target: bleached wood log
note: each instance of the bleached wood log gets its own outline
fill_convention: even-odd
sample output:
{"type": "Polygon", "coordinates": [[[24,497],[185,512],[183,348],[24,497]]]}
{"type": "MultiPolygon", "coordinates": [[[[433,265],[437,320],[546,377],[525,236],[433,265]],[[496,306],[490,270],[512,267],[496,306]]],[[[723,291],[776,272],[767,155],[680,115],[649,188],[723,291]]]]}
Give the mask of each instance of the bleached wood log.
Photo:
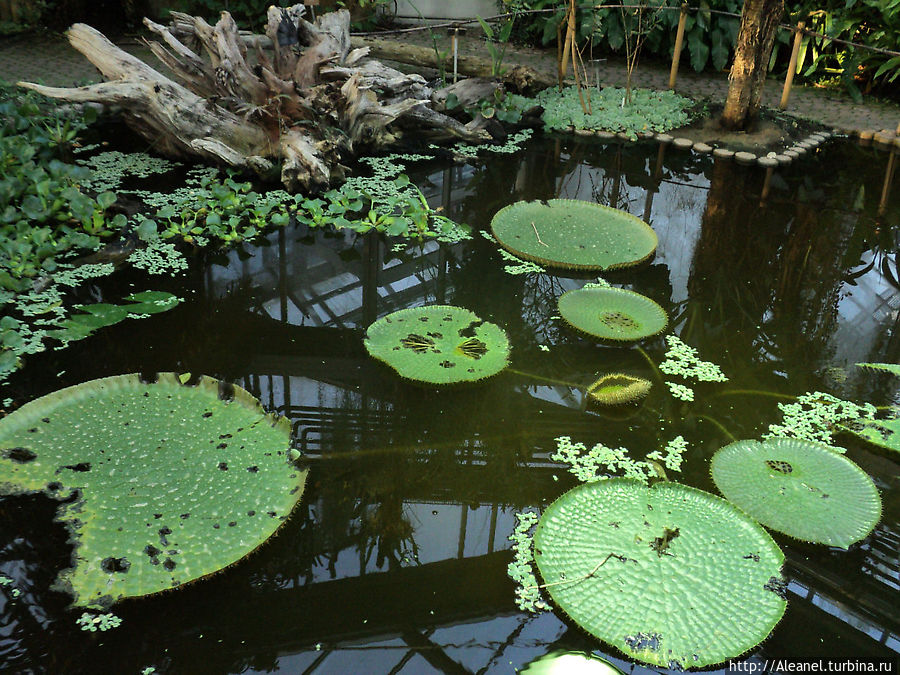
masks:
{"type": "Polygon", "coordinates": [[[118,48],[99,32],[83,24],[75,24],[68,33],[70,43],[96,65],[107,82],[74,89],[52,88],[24,82],[20,85],[66,101],[117,104],[128,123],[162,153],[177,157],[197,158],[270,174],[276,163],[281,163],[281,179],[288,190],[318,191],[343,178],[342,157],[352,152],[385,149],[405,135],[436,141],[458,139],[479,142],[490,138],[478,125],[465,125],[431,108],[433,91],[419,74],[405,74],[367,57],[367,47],[351,49],[348,12],[343,10],[322,15],[315,23],[304,21],[302,4],[284,10],[272,8],[267,18],[268,37],[255,41],[255,62],[248,58],[247,41],[226,11],[213,27],[201,18],[175,13],[169,27],[146,20],[144,25],[162,41],[149,47],[181,83],[171,80],[137,58],[118,48]],[[259,46],[266,40],[274,45],[271,59],[259,46]]]}

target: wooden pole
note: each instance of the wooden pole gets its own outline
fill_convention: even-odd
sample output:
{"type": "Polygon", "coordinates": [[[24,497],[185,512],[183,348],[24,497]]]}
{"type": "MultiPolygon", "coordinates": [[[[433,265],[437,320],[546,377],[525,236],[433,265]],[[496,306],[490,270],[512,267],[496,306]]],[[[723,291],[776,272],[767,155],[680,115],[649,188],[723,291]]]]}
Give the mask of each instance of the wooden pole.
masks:
{"type": "Polygon", "coordinates": [[[878,215],[881,216],[886,212],[895,170],[895,164],[897,152],[892,150],[889,157],[881,197],[878,208],[878,215]]]}
{"type": "Polygon", "coordinates": [[[451,45],[453,60],[453,84],[457,83],[458,77],[458,37],[459,31],[456,27],[451,34],[451,45]]]}
{"type": "Polygon", "coordinates": [[[674,90],[680,59],[680,54],[682,49],[684,32],[687,15],[687,3],[681,4],[681,11],[677,28],[676,37],[668,85],[669,89],[674,90]]]}
{"type": "Polygon", "coordinates": [[[796,69],[799,51],[802,40],[802,31],[805,26],[805,21],[799,21],[795,30],[794,40],[791,55],[779,108],[783,110],[786,108],[791,89],[792,82],[796,69]]]}

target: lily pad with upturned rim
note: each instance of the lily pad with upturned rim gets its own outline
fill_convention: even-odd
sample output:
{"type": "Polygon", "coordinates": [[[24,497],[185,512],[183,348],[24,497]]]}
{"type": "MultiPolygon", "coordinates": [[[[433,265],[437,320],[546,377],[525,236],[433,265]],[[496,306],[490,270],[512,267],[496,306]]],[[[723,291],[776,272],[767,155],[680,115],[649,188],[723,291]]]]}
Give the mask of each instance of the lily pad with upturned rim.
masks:
{"type": "Polygon", "coordinates": [[[602,376],[588,387],[587,393],[591,400],[601,405],[610,406],[622,405],[638,401],[647,395],[653,384],[647,379],[622,373],[611,373],[602,376]]]}
{"type": "Polygon", "coordinates": [[[505,332],[495,324],[481,320],[476,314],[464,308],[446,305],[436,305],[399,310],[378,320],[368,328],[365,345],[370,354],[393,368],[403,377],[435,384],[444,384],[480,380],[498,373],[508,365],[509,343],[505,332]]]}
{"type": "Polygon", "coordinates": [[[194,384],[183,385],[176,374],[166,373],[150,384],[135,374],[104,378],[63,389],[29,403],[0,421],[0,494],[45,493],[62,501],[56,518],[67,526],[74,549],[71,568],[60,573],[56,586],[73,594],[75,606],[104,607],[122,598],[142,596],[172,589],[220,570],[240,560],[264,543],[280,526],[301,498],[306,474],[288,462],[290,424],[284,419],[265,414],[257,400],[244,390],[203,376],[194,384]]]}
{"type": "Polygon", "coordinates": [[[534,536],[536,564],[554,602],[586,631],[640,661],[670,668],[698,668],[720,663],[746,652],[764,639],[781,618],[787,605],[781,594],[783,554],[767,532],[732,504],[711,494],[676,483],[658,483],[650,488],[635,480],[617,478],[581,485],[560,496],[542,515],[534,536]]]}
{"type": "Polygon", "coordinates": [[[765,441],[744,440],[727,445],[716,452],[711,461],[712,479],[725,497],[765,526],[801,540],[846,548],[867,536],[879,521],[881,513],[881,501],[877,488],[867,474],[853,462],[822,444],[794,438],[772,438],[765,441]]]}
{"type": "Polygon", "coordinates": [[[547,201],[520,201],[507,206],[496,213],[491,222],[492,233],[502,247],[521,258],[542,264],[578,270],[608,270],[636,265],[650,258],[655,253],[659,238],[649,225],[627,212],[587,201],[562,199],[552,199],[547,201]]]}
{"type": "Polygon", "coordinates": [[[655,335],[663,331],[668,323],[668,317],[664,309],[651,299],[639,293],[624,289],[600,287],[590,287],[565,292],[558,300],[558,309],[563,319],[578,330],[598,338],[616,341],[634,341],[655,335]]]}

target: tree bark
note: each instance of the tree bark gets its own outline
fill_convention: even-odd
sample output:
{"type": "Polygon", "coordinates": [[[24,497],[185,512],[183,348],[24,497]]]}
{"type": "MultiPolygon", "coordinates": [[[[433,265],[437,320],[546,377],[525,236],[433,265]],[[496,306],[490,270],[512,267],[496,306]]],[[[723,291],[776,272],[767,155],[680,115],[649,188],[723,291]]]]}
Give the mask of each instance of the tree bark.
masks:
{"type": "Polygon", "coordinates": [[[729,88],[721,121],[723,127],[734,130],[745,130],[757,119],[760,106],[761,95],[777,30],[784,10],[783,0],[745,0],[742,11],[741,25],[732,66],[729,77],[729,88]]]}

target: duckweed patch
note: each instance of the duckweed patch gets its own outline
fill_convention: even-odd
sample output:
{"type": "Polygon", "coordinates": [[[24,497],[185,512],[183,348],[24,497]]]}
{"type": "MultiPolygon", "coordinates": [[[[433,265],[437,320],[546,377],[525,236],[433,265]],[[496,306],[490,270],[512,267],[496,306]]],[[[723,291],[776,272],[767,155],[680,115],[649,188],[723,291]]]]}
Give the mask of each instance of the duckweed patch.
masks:
{"type": "Polygon", "coordinates": [[[257,401],[242,389],[205,377],[183,384],[178,375],[166,373],[153,382],[142,381],[138,374],[110,377],[63,389],[27,404],[0,420],[0,494],[10,495],[40,492],[60,501],[57,519],[66,525],[75,548],[71,568],[60,573],[57,586],[73,595],[73,605],[104,608],[121,598],[147,595],[178,587],[229,566],[253,551],[278,529],[302,496],[306,474],[288,460],[290,425],[285,419],[266,415],[257,401]],[[253,466],[253,471],[222,471],[223,463],[235,468],[253,466]]]}
{"type": "MultiPolygon", "coordinates": [[[[668,375],[678,375],[687,379],[692,379],[702,382],[724,382],[728,379],[717,365],[711,362],[701,360],[697,350],[684,343],[681,339],[674,335],[667,335],[665,339],[669,349],[665,353],[666,358],[659,366],[660,371],[668,375]]],[[[673,395],[678,397],[673,389],[673,395]]],[[[682,393],[681,389],[677,390],[682,393]]]]}
{"type": "Polygon", "coordinates": [[[516,594],[515,601],[519,610],[535,613],[548,610],[549,606],[542,596],[534,570],[534,545],[532,532],[538,522],[538,514],[531,512],[520,512],[515,514],[516,518],[516,525],[508,540],[512,542],[512,549],[514,560],[507,566],[507,574],[516,584],[516,594]]]}
{"type": "Polygon", "coordinates": [[[763,435],[763,439],[792,438],[823,443],[836,452],[842,453],[846,450],[834,443],[833,434],[838,429],[862,422],[875,420],[876,408],[868,402],[860,405],[823,392],[816,391],[803,394],[793,403],[778,403],[778,407],[783,415],[782,423],[769,425],[767,433],[763,435]]]}

